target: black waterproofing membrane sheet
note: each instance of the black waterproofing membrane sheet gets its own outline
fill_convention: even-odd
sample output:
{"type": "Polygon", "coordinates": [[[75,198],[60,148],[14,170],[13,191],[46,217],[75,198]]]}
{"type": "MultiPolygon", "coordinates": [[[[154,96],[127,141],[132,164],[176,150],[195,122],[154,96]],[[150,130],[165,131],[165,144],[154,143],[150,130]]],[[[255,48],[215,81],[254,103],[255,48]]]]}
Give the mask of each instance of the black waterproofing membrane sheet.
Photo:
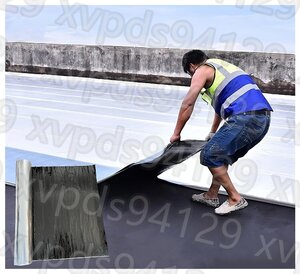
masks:
{"type": "MultiPolygon", "coordinates": [[[[227,216],[215,216],[213,208],[191,201],[191,197],[195,190],[158,179],[157,175],[170,167],[183,161],[201,150],[206,142],[194,140],[186,140],[169,145],[161,152],[140,162],[129,165],[112,176],[98,183],[102,216],[108,248],[108,257],[90,258],[89,260],[82,258],[74,260],[60,260],[58,264],[35,261],[28,267],[33,268],[171,268],[295,268],[295,208],[277,205],[248,199],[249,206],[241,211],[234,212],[227,216]]],[[[80,222],[78,229],[85,225],[85,232],[94,228],[91,223],[80,222]]],[[[7,255],[6,267],[13,267],[7,255]]],[[[220,203],[224,202],[227,197],[220,194],[220,203]]],[[[7,201],[7,208],[13,207],[13,201],[7,201]]],[[[12,190],[7,188],[8,195],[13,195],[12,190]]]]}
{"type": "Polygon", "coordinates": [[[97,183],[105,182],[112,177],[115,177],[129,170],[142,171],[145,176],[155,177],[157,176],[174,165],[181,163],[198,152],[203,148],[207,141],[197,140],[185,140],[168,144],[165,149],[160,152],[149,157],[136,163],[132,163],[119,171],[112,176],[103,180],[97,183]]]}

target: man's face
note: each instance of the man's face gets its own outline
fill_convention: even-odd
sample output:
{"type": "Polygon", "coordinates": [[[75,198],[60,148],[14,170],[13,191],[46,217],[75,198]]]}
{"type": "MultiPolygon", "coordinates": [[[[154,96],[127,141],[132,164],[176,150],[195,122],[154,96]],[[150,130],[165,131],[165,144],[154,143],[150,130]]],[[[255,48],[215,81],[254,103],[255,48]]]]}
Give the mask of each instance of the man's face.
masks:
{"type": "Polygon", "coordinates": [[[188,74],[192,77],[194,75],[196,66],[195,65],[191,63],[189,66],[189,68],[187,72],[187,74],[188,74]]]}
{"type": "Polygon", "coordinates": [[[192,78],[193,74],[190,70],[190,68],[187,72],[187,74],[191,76],[192,78]]]}

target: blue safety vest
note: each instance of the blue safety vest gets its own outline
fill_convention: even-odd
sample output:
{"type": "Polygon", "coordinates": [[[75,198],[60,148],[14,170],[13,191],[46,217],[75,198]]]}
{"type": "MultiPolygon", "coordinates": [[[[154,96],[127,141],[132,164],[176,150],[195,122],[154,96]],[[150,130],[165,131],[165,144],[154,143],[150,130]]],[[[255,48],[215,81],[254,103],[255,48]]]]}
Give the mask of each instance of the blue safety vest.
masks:
{"type": "Polygon", "coordinates": [[[219,115],[224,119],[232,115],[249,111],[265,109],[273,111],[271,106],[263,95],[261,91],[249,74],[248,74],[236,66],[220,59],[208,59],[205,64],[215,68],[215,75],[214,80],[211,86],[201,91],[201,95],[203,100],[212,105],[218,115],[219,115]]]}

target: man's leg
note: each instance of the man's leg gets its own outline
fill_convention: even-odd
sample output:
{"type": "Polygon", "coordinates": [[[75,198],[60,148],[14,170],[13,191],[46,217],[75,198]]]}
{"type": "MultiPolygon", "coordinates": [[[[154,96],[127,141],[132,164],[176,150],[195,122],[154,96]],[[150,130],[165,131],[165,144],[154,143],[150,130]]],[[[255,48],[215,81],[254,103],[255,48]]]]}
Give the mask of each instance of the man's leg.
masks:
{"type": "Polygon", "coordinates": [[[192,198],[195,201],[203,203],[217,208],[215,209],[215,213],[221,215],[227,214],[233,211],[238,210],[244,208],[248,205],[247,201],[239,194],[232,183],[227,171],[229,166],[225,165],[224,166],[216,167],[215,168],[209,167],[209,169],[213,176],[212,183],[209,189],[206,193],[196,194],[193,195],[192,198]],[[228,199],[220,206],[219,205],[218,193],[220,186],[224,187],[228,195],[228,199]]]}
{"type": "Polygon", "coordinates": [[[218,193],[221,186],[221,184],[215,176],[212,176],[212,182],[210,187],[207,192],[206,192],[204,196],[207,198],[213,199],[214,198],[218,198],[218,193]]]}
{"type": "Polygon", "coordinates": [[[209,190],[208,191],[205,196],[208,198],[213,198],[217,197],[217,194],[221,185],[223,186],[228,194],[228,200],[230,205],[232,205],[236,204],[241,200],[241,196],[237,191],[232,183],[227,171],[229,166],[225,165],[223,166],[217,167],[215,168],[209,167],[209,169],[213,177],[213,180],[209,190]]]}

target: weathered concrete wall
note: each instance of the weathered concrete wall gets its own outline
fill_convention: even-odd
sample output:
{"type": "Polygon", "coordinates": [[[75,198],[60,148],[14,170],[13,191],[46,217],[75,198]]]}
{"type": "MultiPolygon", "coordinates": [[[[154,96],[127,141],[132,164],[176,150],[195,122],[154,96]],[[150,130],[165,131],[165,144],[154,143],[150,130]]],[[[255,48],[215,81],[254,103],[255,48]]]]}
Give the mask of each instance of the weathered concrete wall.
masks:
{"type": "MultiPolygon", "coordinates": [[[[6,71],[12,71],[34,73],[41,73],[112,79],[157,83],[184,85],[189,85],[190,81],[189,77],[182,71],[181,60],[183,55],[188,49],[147,48],[135,47],[103,46],[71,45],[9,42],[11,43],[6,43],[6,71]]],[[[291,54],[244,52],[206,51],[208,57],[220,58],[228,61],[240,67],[252,75],[264,92],[273,93],[295,95],[295,56],[291,54]]]]}

